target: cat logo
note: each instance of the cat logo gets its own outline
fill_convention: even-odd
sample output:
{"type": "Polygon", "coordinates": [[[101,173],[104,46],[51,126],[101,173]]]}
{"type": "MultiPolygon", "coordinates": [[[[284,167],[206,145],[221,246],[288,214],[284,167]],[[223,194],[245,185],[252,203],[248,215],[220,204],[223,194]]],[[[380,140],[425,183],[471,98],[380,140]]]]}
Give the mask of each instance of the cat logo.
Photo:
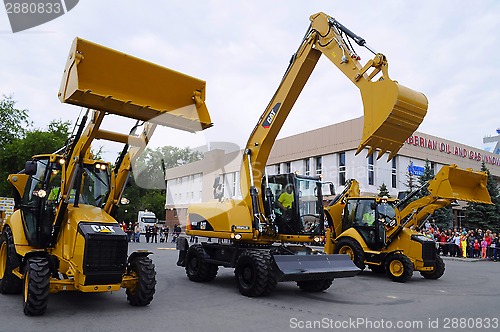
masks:
{"type": "Polygon", "coordinates": [[[115,233],[115,231],[113,228],[113,226],[99,225],[91,225],[91,229],[92,228],[94,232],[99,233],[115,233]]]}
{"type": "Polygon", "coordinates": [[[281,103],[277,103],[271,110],[265,119],[262,125],[264,127],[262,128],[268,129],[272,123],[281,105],[281,103]]]}

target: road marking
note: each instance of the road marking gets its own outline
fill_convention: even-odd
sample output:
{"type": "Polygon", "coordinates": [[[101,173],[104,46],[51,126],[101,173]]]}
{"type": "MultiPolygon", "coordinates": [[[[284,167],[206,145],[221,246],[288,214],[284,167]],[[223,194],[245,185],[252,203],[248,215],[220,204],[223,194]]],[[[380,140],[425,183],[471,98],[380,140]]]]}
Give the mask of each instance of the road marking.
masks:
{"type": "Polygon", "coordinates": [[[395,296],[386,296],[389,298],[393,299],[397,299],[397,297],[395,296]]]}

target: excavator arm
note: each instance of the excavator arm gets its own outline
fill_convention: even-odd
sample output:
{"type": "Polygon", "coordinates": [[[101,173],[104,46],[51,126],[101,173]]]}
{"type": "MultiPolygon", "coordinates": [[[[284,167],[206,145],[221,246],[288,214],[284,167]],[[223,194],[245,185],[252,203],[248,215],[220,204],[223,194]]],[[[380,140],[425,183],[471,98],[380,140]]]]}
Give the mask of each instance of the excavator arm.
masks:
{"type": "Polygon", "coordinates": [[[311,23],[297,51],[294,55],[278,88],[263,114],[262,114],[247,143],[240,173],[241,193],[251,193],[244,198],[246,205],[253,208],[254,228],[263,220],[256,188],[260,187],[265,168],[271,149],[282,126],[322,54],[323,54],[338,68],[360,89],[364,108],[364,124],[363,135],[357,153],[369,146],[368,155],[379,149],[379,158],[388,151],[390,160],[401,147],[406,139],[415,131],[425,116],[428,103],[424,95],[403,86],[389,78],[387,58],[382,54],[374,52],[376,56],[363,65],[359,62],[360,58],[350,45],[347,38],[352,38],[357,44],[369,48],[364,40],[350,31],[333,18],[323,13],[317,13],[310,17],[311,23]],[[374,80],[380,72],[381,78],[374,80]]]}

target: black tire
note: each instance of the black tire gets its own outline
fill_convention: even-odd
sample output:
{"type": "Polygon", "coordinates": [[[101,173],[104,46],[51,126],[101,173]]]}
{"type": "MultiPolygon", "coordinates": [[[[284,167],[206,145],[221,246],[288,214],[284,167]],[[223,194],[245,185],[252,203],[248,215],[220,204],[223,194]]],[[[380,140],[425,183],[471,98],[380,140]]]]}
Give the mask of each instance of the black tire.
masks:
{"type": "Polygon", "coordinates": [[[264,296],[270,294],[275,288],[277,283],[273,268],[274,263],[271,255],[268,251],[250,250],[246,250],[241,253],[236,262],[235,275],[238,289],[241,294],[245,296],[252,297],[264,296]]]}
{"type": "Polygon", "coordinates": [[[21,293],[23,285],[22,280],[13,274],[12,271],[16,268],[20,266],[20,261],[15,249],[13,236],[9,226],[6,225],[0,238],[0,293],[5,294],[17,294],[21,293]]]}
{"type": "Polygon", "coordinates": [[[142,256],[134,258],[130,263],[128,267],[128,273],[129,273],[137,277],[137,283],[131,288],[126,288],[127,300],[131,306],[144,306],[149,305],[153,298],[155,292],[156,278],[155,266],[149,257],[142,256]]]}
{"type": "Polygon", "coordinates": [[[369,267],[370,268],[372,272],[377,273],[385,273],[385,269],[384,265],[374,265],[370,264],[369,267]]]}
{"type": "Polygon", "coordinates": [[[188,249],[186,260],[186,274],[191,281],[198,282],[208,282],[214,280],[217,274],[218,270],[218,266],[214,264],[207,263],[204,258],[205,256],[205,252],[201,244],[195,244],[188,249]]]}
{"type": "Polygon", "coordinates": [[[46,311],[49,294],[51,273],[48,259],[45,257],[30,257],[26,264],[24,276],[23,303],[24,315],[33,316],[43,315],[46,311]]]}
{"type": "Polygon", "coordinates": [[[297,285],[302,291],[309,292],[321,292],[327,289],[332,285],[333,279],[323,279],[321,280],[313,280],[301,281],[297,281],[297,285]]]}
{"type": "Polygon", "coordinates": [[[427,279],[431,279],[435,280],[438,279],[444,274],[445,270],[445,264],[442,258],[438,255],[437,254],[435,260],[436,262],[433,270],[429,272],[425,271],[421,271],[420,273],[423,277],[427,279]]]}
{"type": "Polygon", "coordinates": [[[344,238],[339,240],[335,247],[334,254],[345,254],[349,255],[351,259],[354,263],[359,269],[364,270],[366,266],[364,262],[365,256],[362,248],[357,241],[349,238],[344,238]]]}
{"type": "Polygon", "coordinates": [[[394,281],[403,283],[412,277],[414,269],[413,263],[411,261],[408,257],[400,253],[396,253],[390,255],[386,260],[385,264],[385,268],[387,276],[394,281]]]}

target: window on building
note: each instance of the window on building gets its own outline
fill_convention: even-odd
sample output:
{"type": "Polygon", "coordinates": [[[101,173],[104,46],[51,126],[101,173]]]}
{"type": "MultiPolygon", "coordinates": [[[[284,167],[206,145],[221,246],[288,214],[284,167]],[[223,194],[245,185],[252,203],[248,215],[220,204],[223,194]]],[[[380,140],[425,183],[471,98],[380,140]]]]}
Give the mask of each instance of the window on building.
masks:
{"type": "Polygon", "coordinates": [[[316,158],[316,175],[321,175],[322,173],[322,158],[323,157],[319,156],[317,157],[316,158]]]}
{"type": "Polygon", "coordinates": [[[370,185],[374,185],[374,154],[372,153],[368,158],[368,184],[370,185]]]}
{"type": "Polygon", "coordinates": [[[346,181],[346,157],[345,152],[340,152],[339,155],[339,185],[345,185],[346,181]]]}
{"type": "Polygon", "coordinates": [[[433,175],[436,174],[435,171],[435,164],[434,162],[430,162],[430,168],[432,172],[433,175]]]}
{"type": "Polygon", "coordinates": [[[279,164],[281,163],[277,164],[277,174],[281,174],[281,164],[279,164]]]}
{"type": "Polygon", "coordinates": [[[310,175],[310,159],[308,158],[306,159],[305,160],[305,175],[310,175]]]}
{"type": "Polygon", "coordinates": [[[286,173],[291,173],[291,162],[287,162],[286,165],[286,173]]]}
{"type": "Polygon", "coordinates": [[[397,165],[396,158],[395,156],[392,160],[391,178],[392,184],[392,188],[397,188],[397,165]]]}

